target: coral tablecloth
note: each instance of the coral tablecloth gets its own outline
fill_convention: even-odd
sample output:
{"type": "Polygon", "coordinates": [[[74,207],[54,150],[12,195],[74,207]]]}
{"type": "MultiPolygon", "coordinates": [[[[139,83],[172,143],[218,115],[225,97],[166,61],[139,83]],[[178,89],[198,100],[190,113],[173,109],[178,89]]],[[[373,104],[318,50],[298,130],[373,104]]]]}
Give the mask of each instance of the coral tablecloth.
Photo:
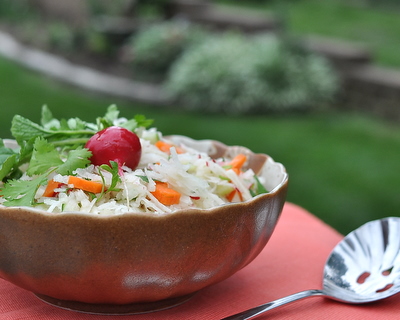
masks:
{"type": "MultiPolygon", "coordinates": [[[[341,235],[302,208],[290,203],[286,203],[280,221],[270,241],[260,255],[251,263],[232,277],[220,283],[201,291],[186,303],[168,310],[139,315],[121,316],[106,316],[92,315],[63,310],[49,305],[39,300],[31,293],[19,288],[0,279],[0,320],[9,320],[25,319],[34,320],[138,320],[155,320],[186,319],[211,320],[218,319],[263,303],[306,289],[320,289],[324,264],[331,250],[342,239],[341,235]]],[[[320,297],[314,297],[302,300],[270,311],[267,315],[261,316],[256,319],[333,319],[337,320],[346,319],[352,320],[363,319],[385,320],[400,319],[400,294],[382,301],[360,306],[343,304],[320,297]]]]}

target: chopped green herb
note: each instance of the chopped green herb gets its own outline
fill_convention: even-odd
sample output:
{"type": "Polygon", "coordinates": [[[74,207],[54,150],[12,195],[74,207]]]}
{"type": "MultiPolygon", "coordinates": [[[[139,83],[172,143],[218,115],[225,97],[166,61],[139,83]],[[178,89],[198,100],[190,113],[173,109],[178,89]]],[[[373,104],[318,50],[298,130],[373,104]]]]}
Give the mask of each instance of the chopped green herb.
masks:
{"type": "Polygon", "coordinates": [[[143,181],[148,183],[149,181],[148,177],[146,176],[137,176],[143,180],[143,181]]]}
{"type": "MultiPolygon", "coordinates": [[[[108,191],[118,191],[121,189],[116,188],[117,183],[120,182],[121,178],[120,179],[118,164],[114,161],[110,161],[111,166],[105,165],[106,164],[99,166],[103,169],[111,173],[112,175],[112,181],[110,186],[108,189],[108,191]]],[[[103,179],[103,177],[100,171],[99,172],[103,179]]]]}
{"type": "Polygon", "coordinates": [[[268,191],[260,181],[257,175],[254,175],[254,178],[256,182],[252,189],[250,189],[250,192],[252,196],[254,196],[265,193],[268,193],[268,191]]]}

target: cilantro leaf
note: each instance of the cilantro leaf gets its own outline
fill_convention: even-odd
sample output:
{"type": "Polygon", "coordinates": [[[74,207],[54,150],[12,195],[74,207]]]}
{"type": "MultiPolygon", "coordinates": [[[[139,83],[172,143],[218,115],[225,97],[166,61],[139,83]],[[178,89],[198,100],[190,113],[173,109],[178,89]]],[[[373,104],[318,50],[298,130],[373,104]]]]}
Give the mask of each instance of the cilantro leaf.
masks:
{"type": "Polygon", "coordinates": [[[267,193],[268,193],[268,191],[260,181],[256,174],[255,176],[254,174],[254,178],[256,182],[252,190],[251,188],[250,192],[253,197],[260,194],[267,193]]]}
{"type": "Polygon", "coordinates": [[[12,149],[5,146],[3,141],[4,140],[0,139],[0,165],[9,157],[16,154],[16,152],[12,149]]]}
{"type": "Polygon", "coordinates": [[[48,105],[44,105],[43,107],[42,105],[41,116],[41,124],[44,128],[52,130],[57,130],[59,127],[60,129],[60,121],[54,118],[52,113],[48,107],[46,106],[48,105]]]}
{"type": "Polygon", "coordinates": [[[23,141],[23,142],[18,145],[20,145],[19,156],[19,165],[21,165],[29,161],[31,157],[33,151],[33,147],[35,139],[36,138],[33,138],[27,141],[23,141]]]}
{"type": "Polygon", "coordinates": [[[48,109],[47,105],[43,105],[42,107],[41,114],[41,122],[42,126],[44,126],[53,121],[54,119],[53,115],[49,108],[48,109]]]}
{"type": "Polygon", "coordinates": [[[0,181],[1,181],[11,173],[19,168],[18,167],[18,150],[14,150],[5,146],[3,141],[4,140],[0,139],[0,181]]]}
{"type": "Polygon", "coordinates": [[[139,175],[138,177],[142,179],[143,181],[148,183],[149,181],[148,177],[147,176],[139,175]]]}
{"type": "Polygon", "coordinates": [[[59,153],[52,144],[48,143],[44,138],[38,137],[35,141],[33,147],[33,151],[32,155],[27,172],[28,175],[35,175],[42,174],[52,167],[57,167],[63,164],[63,162],[60,157],[59,153]]]}
{"type": "Polygon", "coordinates": [[[92,155],[91,151],[87,149],[83,148],[78,148],[75,150],[69,151],[66,161],[57,167],[56,172],[62,175],[68,175],[78,168],[84,168],[91,163],[89,159],[92,155]]]}
{"type": "Polygon", "coordinates": [[[9,173],[13,171],[12,169],[15,168],[15,167],[17,163],[17,156],[18,155],[14,154],[8,157],[0,163],[0,181],[2,181],[9,173]]]}
{"type": "Polygon", "coordinates": [[[68,129],[73,130],[86,130],[87,128],[87,123],[84,121],[78,118],[72,118],[67,121],[68,129]]]}
{"type": "Polygon", "coordinates": [[[57,172],[63,175],[71,174],[76,168],[83,168],[90,164],[89,158],[93,155],[88,149],[80,147],[74,150],[68,151],[67,159],[63,161],[59,152],[55,149],[54,145],[48,142],[43,137],[37,137],[34,143],[32,155],[27,172],[28,175],[33,175],[42,174],[51,168],[56,168],[56,172],[57,172]]]}
{"type": "Polygon", "coordinates": [[[136,114],[134,118],[137,123],[139,127],[148,127],[153,124],[153,119],[148,119],[143,115],[138,114],[137,116],[136,114]]]}
{"type": "Polygon", "coordinates": [[[104,117],[106,119],[112,123],[117,119],[118,119],[119,115],[119,110],[118,110],[116,105],[114,104],[112,105],[110,105],[107,109],[107,111],[104,117]]]}
{"type": "Polygon", "coordinates": [[[107,191],[119,191],[119,189],[117,188],[115,188],[117,184],[120,180],[119,170],[118,165],[115,161],[110,161],[110,164],[111,166],[104,164],[100,166],[100,167],[106,171],[110,172],[112,175],[112,181],[110,186],[107,191]]]}
{"type": "Polygon", "coordinates": [[[114,121],[118,119],[119,114],[119,110],[117,109],[116,105],[112,105],[108,107],[107,110],[106,114],[102,117],[98,117],[96,120],[97,126],[97,128],[99,131],[106,128],[114,125],[114,121]]]}
{"type": "Polygon", "coordinates": [[[3,196],[6,200],[2,205],[9,206],[30,206],[34,205],[34,198],[37,191],[40,185],[44,184],[47,180],[46,175],[41,175],[32,180],[9,180],[0,191],[0,196],[3,196]]]}
{"type": "Polygon", "coordinates": [[[120,126],[131,131],[135,131],[138,127],[147,127],[152,124],[153,120],[151,119],[146,119],[144,116],[140,115],[136,115],[134,119],[132,119],[120,124],[120,126]]]}

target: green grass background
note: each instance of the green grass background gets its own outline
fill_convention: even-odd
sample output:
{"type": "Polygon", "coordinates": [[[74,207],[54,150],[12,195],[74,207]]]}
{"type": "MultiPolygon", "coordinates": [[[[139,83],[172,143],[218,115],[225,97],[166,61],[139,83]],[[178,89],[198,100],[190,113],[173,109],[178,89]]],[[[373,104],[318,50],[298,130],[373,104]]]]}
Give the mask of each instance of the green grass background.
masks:
{"type": "Polygon", "coordinates": [[[361,0],[279,0],[261,1],[251,0],[247,1],[233,0],[217,0],[217,2],[225,7],[229,6],[232,9],[242,8],[251,9],[256,9],[259,14],[277,15],[284,20],[287,31],[296,36],[307,36],[311,35],[327,37],[333,39],[339,39],[352,42],[362,46],[369,50],[376,63],[383,66],[400,68],[400,5],[389,7],[383,2],[377,1],[372,5],[363,5],[361,0]]]}

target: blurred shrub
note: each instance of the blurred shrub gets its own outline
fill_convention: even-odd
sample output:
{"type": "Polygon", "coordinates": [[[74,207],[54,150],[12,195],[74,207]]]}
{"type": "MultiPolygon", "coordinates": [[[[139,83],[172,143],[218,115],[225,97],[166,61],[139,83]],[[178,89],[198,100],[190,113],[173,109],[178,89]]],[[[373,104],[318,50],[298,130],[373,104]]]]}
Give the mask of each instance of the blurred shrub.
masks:
{"type": "Polygon", "coordinates": [[[70,52],[74,50],[76,45],[76,31],[66,24],[67,23],[53,21],[48,24],[47,29],[48,44],[50,48],[52,48],[66,52],[70,52]]]}
{"type": "Polygon", "coordinates": [[[76,30],[67,25],[67,23],[55,20],[43,19],[32,1],[26,0],[21,0],[17,1],[11,0],[0,0],[0,19],[10,26],[12,26],[12,30],[18,35],[19,40],[25,43],[31,44],[43,49],[56,49],[64,52],[71,51],[75,48],[76,42],[76,30]]]}
{"type": "Polygon", "coordinates": [[[31,19],[25,21],[17,26],[16,27],[19,39],[25,43],[27,43],[41,49],[48,50],[55,50],[63,53],[64,54],[69,54],[78,48],[78,43],[79,33],[76,29],[72,29],[68,24],[58,21],[48,21],[45,23],[39,19],[31,19]]]}
{"type": "Polygon", "coordinates": [[[141,29],[133,36],[129,42],[128,47],[131,57],[132,66],[136,69],[156,74],[165,73],[175,61],[182,53],[189,46],[202,40],[205,35],[204,31],[197,27],[182,21],[174,21],[172,20],[163,22],[141,29]]]}
{"type": "Polygon", "coordinates": [[[110,42],[104,34],[97,31],[92,28],[87,28],[84,33],[85,47],[90,53],[92,53],[105,56],[111,56],[115,53],[114,52],[116,49],[111,46],[110,42]]]}
{"type": "Polygon", "coordinates": [[[87,3],[88,9],[91,14],[91,15],[95,16],[102,15],[123,15],[128,6],[128,1],[124,0],[103,1],[95,0],[88,0],[87,3]]]}
{"type": "Polygon", "coordinates": [[[240,113],[267,111],[306,110],[317,103],[326,101],[332,98],[336,90],[336,79],[331,68],[325,60],[271,35],[258,36],[253,38],[230,33],[219,36],[211,37],[200,45],[190,48],[172,67],[166,83],[166,88],[170,95],[179,101],[187,108],[213,112],[240,113]]]}

